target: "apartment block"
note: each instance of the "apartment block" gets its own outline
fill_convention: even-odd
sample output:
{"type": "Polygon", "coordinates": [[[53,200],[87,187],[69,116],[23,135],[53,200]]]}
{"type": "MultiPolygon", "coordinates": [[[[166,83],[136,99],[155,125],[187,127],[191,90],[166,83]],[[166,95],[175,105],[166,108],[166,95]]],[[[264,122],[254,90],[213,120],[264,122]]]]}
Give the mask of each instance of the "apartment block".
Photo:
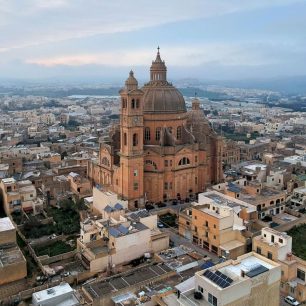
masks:
{"type": "Polygon", "coordinates": [[[292,254],[292,237],[286,234],[270,228],[263,228],[261,231],[261,235],[253,238],[253,251],[272,260],[273,260],[281,265],[281,290],[285,295],[289,295],[297,299],[298,301],[303,302],[306,300],[306,261],[292,254]]]}
{"type": "Polygon", "coordinates": [[[281,274],[281,269],[279,264],[253,252],[238,257],[237,260],[229,260],[208,269],[196,272],[193,280],[187,280],[185,284],[183,283],[177,286],[178,291],[178,303],[182,306],[193,306],[198,305],[209,306],[242,306],[246,305],[251,306],[279,306],[280,297],[279,293],[281,274]]]}
{"type": "Polygon", "coordinates": [[[232,199],[232,198],[215,191],[199,194],[198,201],[194,203],[191,209],[185,209],[186,214],[181,213],[179,221],[179,233],[183,236],[192,238],[193,242],[204,248],[217,254],[217,255],[232,258],[236,258],[246,252],[247,240],[243,233],[247,228],[248,222],[257,216],[255,207],[239,200],[232,199]]]}

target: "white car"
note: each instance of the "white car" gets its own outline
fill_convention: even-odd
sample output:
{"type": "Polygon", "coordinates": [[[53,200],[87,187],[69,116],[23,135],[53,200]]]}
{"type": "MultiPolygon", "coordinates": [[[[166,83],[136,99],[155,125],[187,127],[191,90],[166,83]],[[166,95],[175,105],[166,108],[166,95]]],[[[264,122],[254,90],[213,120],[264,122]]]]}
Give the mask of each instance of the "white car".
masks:
{"type": "Polygon", "coordinates": [[[284,301],[290,305],[297,306],[301,304],[294,298],[290,296],[288,296],[283,300],[286,300],[284,301]]]}

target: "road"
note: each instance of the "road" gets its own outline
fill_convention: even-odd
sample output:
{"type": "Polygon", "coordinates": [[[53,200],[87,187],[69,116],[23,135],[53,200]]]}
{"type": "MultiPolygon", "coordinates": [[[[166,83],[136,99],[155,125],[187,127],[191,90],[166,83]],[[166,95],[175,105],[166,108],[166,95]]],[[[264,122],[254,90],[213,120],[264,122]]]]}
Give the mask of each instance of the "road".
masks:
{"type": "Polygon", "coordinates": [[[195,250],[196,251],[200,254],[204,256],[206,255],[207,256],[211,258],[214,263],[216,263],[218,262],[220,258],[215,254],[208,251],[196,245],[185,238],[181,236],[177,233],[177,229],[171,228],[161,228],[160,230],[169,234],[170,236],[171,242],[172,240],[175,246],[184,245],[195,250]]]}

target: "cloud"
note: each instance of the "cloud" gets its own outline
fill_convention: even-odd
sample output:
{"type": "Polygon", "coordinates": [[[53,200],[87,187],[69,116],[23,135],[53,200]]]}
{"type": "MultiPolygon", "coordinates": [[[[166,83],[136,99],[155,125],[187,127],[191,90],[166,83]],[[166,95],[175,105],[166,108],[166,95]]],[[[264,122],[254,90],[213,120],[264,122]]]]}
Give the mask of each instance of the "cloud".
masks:
{"type": "MultiPolygon", "coordinates": [[[[164,46],[161,50],[161,54],[166,63],[175,66],[194,66],[211,63],[227,66],[235,66],[239,65],[248,66],[255,66],[276,64],[283,59],[275,56],[275,50],[279,53],[287,49],[288,45],[284,46],[267,42],[256,43],[231,43],[227,44],[223,43],[213,43],[190,45],[185,47],[179,46],[164,46]]],[[[110,66],[147,66],[151,61],[155,55],[151,49],[133,50],[115,51],[110,52],[105,52],[81,54],[69,54],[51,57],[31,58],[26,59],[26,63],[45,67],[66,66],[101,65],[110,66]]]]}
{"type": "Polygon", "coordinates": [[[52,44],[63,41],[110,33],[128,32],[147,27],[157,26],[163,24],[198,18],[204,18],[223,15],[241,11],[247,11],[265,7],[278,6],[298,2],[303,0],[258,0],[254,1],[236,0],[186,0],[157,0],[153,1],[143,0],[118,0],[114,1],[92,0],[83,1],[79,0],[29,0],[25,1],[19,0],[0,0],[0,29],[2,34],[0,52],[8,52],[14,49],[21,49],[46,44],[52,44]]]}

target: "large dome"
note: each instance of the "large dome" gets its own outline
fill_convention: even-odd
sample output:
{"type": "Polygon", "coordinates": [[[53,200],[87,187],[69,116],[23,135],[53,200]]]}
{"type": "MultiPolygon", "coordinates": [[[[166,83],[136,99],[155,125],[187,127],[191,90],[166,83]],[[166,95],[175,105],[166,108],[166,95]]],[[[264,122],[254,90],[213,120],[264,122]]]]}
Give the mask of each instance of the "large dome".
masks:
{"type": "Polygon", "coordinates": [[[164,61],[161,60],[160,53],[159,54],[159,47],[156,58],[152,63],[150,70],[150,82],[146,84],[142,89],[144,93],[143,100],[145,113],[177,113],[186,112],[186,108],[185,101],[182,95],[172,84],[167,81],[167,69],[164,61]]]}
{"type": "Polygon", "coordinates": [[[182,95],[175,87],[170,84],[161,85],[157,84],[155,85],[150,83],[146,85],[142,88],[144,94],[143,98],[144,108],[144,112],[150,113],[154,112],[163,113],[175,113],[186,112],[186,108],[185,101],[182,95]]]}

